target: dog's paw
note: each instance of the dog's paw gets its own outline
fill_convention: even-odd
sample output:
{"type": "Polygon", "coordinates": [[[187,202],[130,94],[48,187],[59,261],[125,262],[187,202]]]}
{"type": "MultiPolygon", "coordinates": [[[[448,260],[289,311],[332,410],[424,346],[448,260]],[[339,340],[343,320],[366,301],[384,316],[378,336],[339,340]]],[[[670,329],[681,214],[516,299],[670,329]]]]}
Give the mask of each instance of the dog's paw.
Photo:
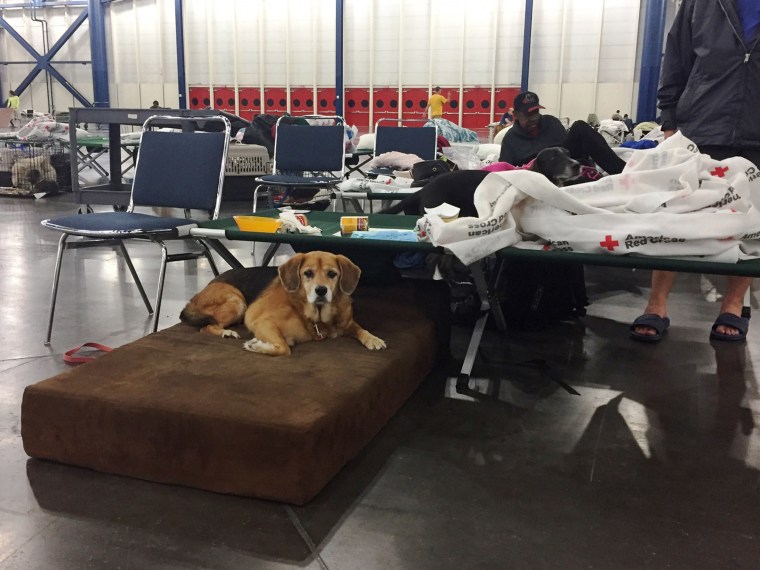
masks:
{"type": "Polygon", "coordinates": [[[240,339],[240,335],[236,332],[232,330],[226,329],[224,329],[221,335],[223,339],[224,338],[229,338],[240,339]]]}
{"type": "Polygon", "coordinates": [[[248,351],[259,353],[262,353],[264,347],[261,345],[267,344],[262,342],[255,337],[243,343],[243,348],[248,351]]]}
{"type": "Polygon", "coordinates": [[[284,353],[272,344],[268,342],[262,341],[256,338],[254,338],[242,344],[244,349],[253,352],[263,354],[274,355],[284,353]]]}
{"type": "Polygon", "coordinates": [[[369,350],[382,350],[386,348],[386,344],[385,341],[371,334],[367,333],[366,337],[362,340],[362,344],[369,350]]]}

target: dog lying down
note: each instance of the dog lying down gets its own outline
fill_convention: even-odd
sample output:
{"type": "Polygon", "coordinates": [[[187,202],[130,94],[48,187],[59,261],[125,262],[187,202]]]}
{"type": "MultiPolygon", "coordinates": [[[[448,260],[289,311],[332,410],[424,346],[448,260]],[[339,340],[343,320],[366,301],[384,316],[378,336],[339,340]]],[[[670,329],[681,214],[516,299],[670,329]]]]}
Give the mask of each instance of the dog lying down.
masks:
{"type": "MultiPolygon", "coordinates": [[[[460,217],[478,217],[474,204],[474,194],[477,187],[490,172],[482,170],[460,170],[439,175],[434,178],[418,191],[402,200],[397,204],[379,212],[390,214],[404,213],[412,215],[425,215],[425,208],[433,208],[445,203],[458,207],[460,217]]],[[[580,176],[580,163],[570,157],[566,149],[562,147],[550,147],[539,152],[530,167],[531,170],[544,175],[551,182],[559,187],[563,186],[580,176]]]]}
{"type": "Polygon", "coordinates": [[[271,355],[290,355],[292,346],[305,342],[348,336],[355,338],[370,350],[386,349],[386,343],[359,326],[353,319],[351,296],[358,284],[361,270],[345,256],[319,251],[297,254],[276,270],[278,274],[266,287],[261,287],[261,268],[232,270],[220,275],[189,301],[179,317],[183,322],[202,327],[201,331],[224,337],[240,338],[237,332],[226,328],[242,321],[255,337],[242,345],[246,350],[271,355]]]}

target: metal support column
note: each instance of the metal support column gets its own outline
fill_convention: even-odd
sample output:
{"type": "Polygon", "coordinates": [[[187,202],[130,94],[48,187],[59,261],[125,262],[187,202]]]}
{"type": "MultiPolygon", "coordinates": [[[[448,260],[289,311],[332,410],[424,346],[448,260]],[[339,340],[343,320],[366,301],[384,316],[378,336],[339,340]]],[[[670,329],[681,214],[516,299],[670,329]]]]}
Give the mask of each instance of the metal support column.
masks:
{"type": "Polygon", "coordinates": [[[88,0],[88,6],[90,30],[90,41],[92,64],[94,107],[110,107],[106,42],[104,9],[102,0],[88,0]]]}
{"type": "Polygon", "coordinates": [[[644,28],[642,36],[643,42],[639,91],[636,119],[637,122],[654,120],[657,115],[657,94],[663,50],[665,19],[666,21],[667,0],[647,0],[646,5],[644,28]]]}
{"type": "Polygon", "coordinates": [[[344,0],[336,0],[336,71],[335,90],[336,94],[335,103],[335,114],[339,116],[343,117],[344,107],[343,108],[344,96],[343,57],[344,23],[344,0]]]}
{"type": "Polygon", "coordinates": [[[526,0],[525,5],[524,28],[522,63],[521,84],[521,91],[525,91],[529,89],[530,51],[531,49],[532,29],[533,5],[533,0],[526,0]]]}
{"type": "Polygon", "coordinates": [[[183,0],[175,0],[175,19],[177,60],[178,80],[179,109],[187,109],[187,97],[185,61],[184,40],[183,0]]]}

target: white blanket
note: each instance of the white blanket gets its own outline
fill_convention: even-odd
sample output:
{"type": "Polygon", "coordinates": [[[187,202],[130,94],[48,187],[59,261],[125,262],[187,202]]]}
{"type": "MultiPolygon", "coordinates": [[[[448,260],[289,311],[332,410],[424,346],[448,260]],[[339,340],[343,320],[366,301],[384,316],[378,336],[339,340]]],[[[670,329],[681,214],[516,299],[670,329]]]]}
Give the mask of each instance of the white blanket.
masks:
{"type": "Polygon", "coordinates": [[[509,245],[533,246],[537,243],[568,251],[619,255],[632,253],[656,256],[700,256],[704,259],[729,262],[760,256],[760,173],[752,163],[741,157],[718,161],[699,153],[695,144],[678,133],[655,148],[634,151],[622,174],[605,177],[597,181],[558,189],[543,176],[528,170],[490,173],[475,191],[474,201],[479,217],[458,219],[447,224],[435,216],[428,215],[417,221],[418,236],[450,250],[465,263],[471,263],[509,245]]]}

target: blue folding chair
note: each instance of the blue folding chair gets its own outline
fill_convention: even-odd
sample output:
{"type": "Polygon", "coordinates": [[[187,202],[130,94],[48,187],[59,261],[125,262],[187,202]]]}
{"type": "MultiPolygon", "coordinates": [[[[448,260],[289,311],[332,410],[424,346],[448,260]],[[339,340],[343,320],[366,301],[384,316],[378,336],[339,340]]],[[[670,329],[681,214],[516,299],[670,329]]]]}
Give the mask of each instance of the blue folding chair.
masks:
{"type": "Polygon", "coordinates": [[[144,123],[129,206],[126,211],[102,212],[66,216],[41,221],[43,226],[62,233],[59,242],[51,297],[48,328],[45,344],[50,343],[63,254],[64,250],[97,245],[116,246],[122,255],[135,282],[149,314],[153,315],[153,332],[157,330],[167,263],[207,257],[215,276],[218,271],[207,244],[201,239],[191,237],[188,232],[198,224],[189,218],[190,210],[205,210],[211,219],[217,219],[220,208],[230,130],[230,122],[224,117],[205,117],[201,119],[158,116],[152,116],[144,123]],[[157,244],[163,249],[154,312],[124,244],[127,239],[147,240],[157,244]],[[190,238],[200,245],[200,251],[194,252],[169,253],[164,241],[190,238]],[[135,212],[137,207],[182,208],[185,212],[184,218],[162,216],[135,212]],[[158,127],[182,128],[181,132],[153,129],[158,127]],[[79,238],[69,242],[72,236],[79,238]]]}
{"type": "MultiPolygon", "coordinates": [[[[436,126],[424,126],[427,121],[411,119],[380,119],[375,125],[375,136],[374,157],[392,151],[415,155],[424,160],[434,160],[437,156],[437,141],[438,131],[436,126]]],[[[369,173],[376,175],[383,174],[392,175],[392,170],[379,168],[372,168],[369,173]]]]}
{"type": "Polygon", "coordinates": [[[324,209],[330,202],[334,188],[342,180],[345,166],[345,131],[343,118],[336,116],[298,116],[298,120],[304,119],[312,124],[292,124],[293,117],[281,117],[276,123],[273,171],[271,175],[260,176],[256,178],[257,185],[254,191],[253,212],[256,212],[259,189],[268,188],[271,206],[291,205],[313,209],[324,209]],[[278,190],[281,196],[278,200],[272,200],[272,194],[278,190]]]}

